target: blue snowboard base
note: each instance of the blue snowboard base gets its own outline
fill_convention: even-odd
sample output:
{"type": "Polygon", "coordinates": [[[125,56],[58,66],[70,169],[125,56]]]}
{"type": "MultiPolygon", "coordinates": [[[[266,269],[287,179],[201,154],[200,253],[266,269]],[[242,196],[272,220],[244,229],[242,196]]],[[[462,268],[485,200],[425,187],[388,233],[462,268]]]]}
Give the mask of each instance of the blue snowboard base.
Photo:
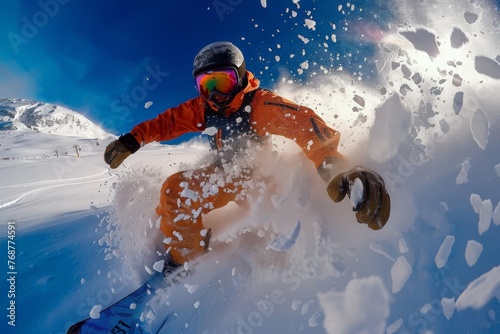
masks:
{"type": "Polygon", "coordinates": [[[146,328],[146,324],[141,317],[142,312],[147,303],[155,293],[151,291],[148,294],[148,290],[153,290],[154,286],[160,284],[165,288],[169,285],[164,278],[162,274],[158,273],[147,282],[127,296],[100,312],[99,318],[95,319],[89,318],[81,321],[75,324],[68,329],[67,334],[92,334],[101,333],[124,334],[154,334],[146,328]]]}

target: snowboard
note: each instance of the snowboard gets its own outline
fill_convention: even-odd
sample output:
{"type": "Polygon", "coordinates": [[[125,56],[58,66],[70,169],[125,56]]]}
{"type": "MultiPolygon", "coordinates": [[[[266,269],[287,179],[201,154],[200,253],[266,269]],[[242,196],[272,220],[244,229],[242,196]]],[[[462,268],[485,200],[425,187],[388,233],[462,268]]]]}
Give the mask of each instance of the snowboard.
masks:
{"type": "Polygon", "coordinates": [[[98,318],[87,318],[73,325],[67,330],[67,334],[96,334],[100,333],[123,334],[156,334],[150,328],[149,317],[154,310],[155,303],[154,298],[159,290],[165,296],[166,291],[179,281],[177,280],[184,275],[182,266],[180,269],[170,274],[165,278],[162,273],[155,273],[147,282],[131,293],[105,309],[101,311],[98,318]]]}

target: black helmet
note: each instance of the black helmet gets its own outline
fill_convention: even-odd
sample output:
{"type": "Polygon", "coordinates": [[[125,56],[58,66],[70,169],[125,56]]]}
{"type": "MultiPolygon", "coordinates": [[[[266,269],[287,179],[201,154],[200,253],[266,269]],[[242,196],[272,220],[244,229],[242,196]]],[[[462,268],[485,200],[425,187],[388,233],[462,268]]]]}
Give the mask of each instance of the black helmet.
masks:
{"type": "Polygon", "coordinates": [[[241,51],[233,44],[229,42],[215,42],[206,46],[198,52],[194,60],[193,67],[193,76],[195,77],[200,73],[213,69],[224,67],[232,67],[236,69],[240,80],[241,80],[245,77],[246,67],[244,57],[241,51]]]}

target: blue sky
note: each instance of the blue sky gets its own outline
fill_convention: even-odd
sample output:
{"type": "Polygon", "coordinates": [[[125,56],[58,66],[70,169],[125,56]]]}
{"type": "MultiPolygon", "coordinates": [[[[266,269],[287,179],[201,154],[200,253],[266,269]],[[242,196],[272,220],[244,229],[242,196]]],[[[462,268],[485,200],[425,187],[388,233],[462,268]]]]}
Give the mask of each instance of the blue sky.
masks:
{"type": "MultiPolygon", "coordinates": [[[[351,29],[346,33],[341,29],[346,25],[364,20],[374,27],[382,29],[390,17],[390,12],[371,1],[351,1],[356,10],[338,11],[338,2],[302,0],[297,4],[292,1],[268,1],[265,8],[259,0],[162,1],[158,0],[139,1],[123,0],[112,0],[91,2],[74,0],[50,0],[32,1],[6,1],[0,14],[0,96],[31,99],[60,104],[82,113],[111,132],[118,134],[126,132],[136,123],[153,117],[161,111],[196,95],[191,74],[193,58],[202,47],[214,41],[229,40],[239,46],[245,54],[247,65],[261,80],[264,87],[272,88],[276,79],[283,73],[304,81],[310,80],[309,76],[296,74],[300,63],[306,60],[317,62],[332,69],[343,65],[345,70],[355,70],[364,57],[372,52],[373,45],[359,40],[359,30],[351,29]],[[306,26],[305,19],[313,19],[316,23],[315,31],[306,26]],[[325,39],[333,34],[337,34],[337,44],[325,39]],[[146,101],[155,103],[149,109],[143,108],[146,101]],[[297,35],[310,39],[306,45],[297,35]],[[329,48],[322,46],[327,41],[329,48]]],[[[370,79],[372,68],[368,62],[363,69],[365,79],[370,79]]]]}

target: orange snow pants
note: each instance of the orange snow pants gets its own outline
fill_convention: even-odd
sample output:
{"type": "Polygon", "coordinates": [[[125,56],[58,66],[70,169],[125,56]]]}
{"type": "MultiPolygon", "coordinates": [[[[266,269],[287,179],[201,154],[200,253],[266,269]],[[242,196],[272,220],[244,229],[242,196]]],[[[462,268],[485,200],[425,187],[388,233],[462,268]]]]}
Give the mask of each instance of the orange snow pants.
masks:
{"type": "Polygon", "coordinates": [[[222,167],[210,166],[196,170],[178,172],[168,177],[161,188],[160,202],[156,209],[156,213],[161,217],[160,228],[165,235],[164,243],[173,260],[178,264],[182,264],[203,254],[209,245],[210,231],[205,229],[202,222],[203,216],[214,209],[222,208],[231,201],[242,202],[244,198],[243,194],[251,174],[247,171],[241,171],[235,177],[224,172],[222,167]]]}

